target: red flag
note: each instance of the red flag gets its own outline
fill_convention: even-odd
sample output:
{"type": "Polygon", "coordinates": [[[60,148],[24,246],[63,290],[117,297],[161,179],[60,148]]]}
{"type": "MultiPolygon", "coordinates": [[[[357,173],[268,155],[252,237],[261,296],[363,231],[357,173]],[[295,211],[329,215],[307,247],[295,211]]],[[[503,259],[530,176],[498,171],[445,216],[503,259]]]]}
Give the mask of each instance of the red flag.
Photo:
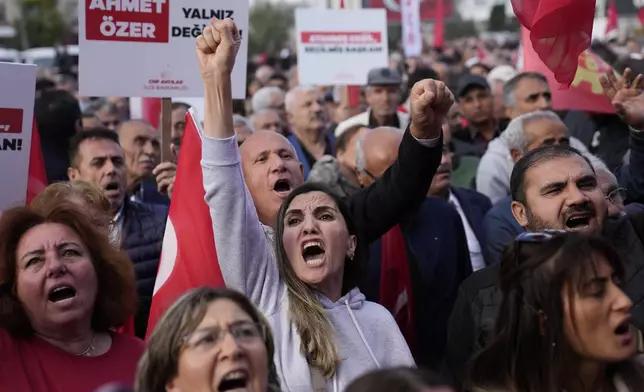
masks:
{"type": "Polygon", "coordinates": [[[568,87],[574,79],[577,69],[579,55],[590,47],[595,10],[595,1],[583,0],[512,0],[513,9],[520,23],[530,31],[530,40],[535,51],[546,66],[553,71],[556,80],[564,87],[568,87]]]}
{"type": "Polygon", "coordinates": [[[638,9],[638,19],[639,19],[642,26],[644,26],[644,6],[638,9]]]}
{"type": "Polygon", "coordinates": [[[204,199],[205,195],[201,165],[201,141],[193,112],[191,110],[186,116],[186,124],[178,163],[177,172],[164,238],[160,263],[155,285],[148,326],[147,337],[151,334],[156,324],[162,315],[181,295],[190,290],[202,286],[224,287],[224,283],[217,257],[209,208],[204,199]]]}
{"type": "Polygon", "coordinates": [[[443,48],[445,44],[444,35],[444,0],[437,0],[436,5],[436,15],[434,27],[434,39],[433,46],[436,48],[443,48]]]}
{"type": "Polygon", "coordinates": [[[390,311],[394,317],[413,354],[416,350],[416,335],[412,286],[404,236],[399,226],[395,226],[381,238],[381,267],[379,291],[379,303],[390,311]]]}
{"type": "Polygon", "coordinates": [[[32,126],[32,131],[30,151],[27,188],[26,195],[26,204],[29,205],[35,196],[43,190],[45,189],[48,183],[38,130],[36,120],[34,115],[32,126]]]}
{"type": "Polygon", "coordinates": [[[618,11],[614,0],[610,0],[607,12],[607,21],[606,25],[605,34],[607,39],[616,39],[619,33],[618,18],[618,11]]]}

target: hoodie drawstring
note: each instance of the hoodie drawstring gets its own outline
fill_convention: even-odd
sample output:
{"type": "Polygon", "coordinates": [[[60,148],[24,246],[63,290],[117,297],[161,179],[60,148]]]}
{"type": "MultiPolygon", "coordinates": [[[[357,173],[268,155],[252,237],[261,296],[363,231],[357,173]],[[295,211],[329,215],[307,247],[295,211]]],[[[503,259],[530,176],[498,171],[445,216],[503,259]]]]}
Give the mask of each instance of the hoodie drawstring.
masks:
{"type": "Polygon", "coordinates": [[[345,304],[347,308],[351,318],[361,338],[377,368],[380,368],[381,366],[379,362],[376,358],[372,350],[364,336],[363,332],[360,327],[350,306],[348,298],[345,298],[345,304]]]}

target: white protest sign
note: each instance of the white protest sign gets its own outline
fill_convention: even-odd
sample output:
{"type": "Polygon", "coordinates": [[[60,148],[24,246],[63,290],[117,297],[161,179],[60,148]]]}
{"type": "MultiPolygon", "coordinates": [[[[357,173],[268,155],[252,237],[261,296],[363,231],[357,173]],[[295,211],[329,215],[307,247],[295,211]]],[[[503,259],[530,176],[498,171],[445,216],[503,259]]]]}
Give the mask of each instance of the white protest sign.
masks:
{"type": "Polygon", "coordinates": [[[195,49],[195,40],[212,18],[220,19],[233,18],[242,34],[242,42],[232,75],[233,99],[244,99],[246,94],[246,77],[248,42],[249,10],[248,0],[80,0],[79,5],[79,83],[80,93],[85,96],[166,97],[191,97],[204,95],[195,49]]]}
{"type": "Polygon", "coordinates": [[[2,187],[0,194],[0,211],[18,205],[24,205],[26,201],[32,129],[33,125],[36,75],[37,67],[33,65],[28,65],[0,62],[0,183],[2,187]]]}
{"type": "Polygon", "coordinates": [[[384,9],[368,9],[352,10],[348,9],[332,10],[310,9],[297,9],[295,14],[296,18],[296,33],[298,56],[298,70],[299,82],[304,85],[312,84],[319,85],[366,85],[368,72],[373,68],[388,67],[388,50],[386,12],[384,9]]]}

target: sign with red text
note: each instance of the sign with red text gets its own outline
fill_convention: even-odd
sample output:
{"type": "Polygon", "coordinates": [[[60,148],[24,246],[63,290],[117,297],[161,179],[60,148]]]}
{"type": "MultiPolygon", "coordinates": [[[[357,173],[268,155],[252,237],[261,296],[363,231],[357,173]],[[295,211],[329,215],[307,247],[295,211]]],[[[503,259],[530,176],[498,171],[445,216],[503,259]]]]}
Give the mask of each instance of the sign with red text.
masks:
{"type": "Polygon", "coordinates": [[[27,188],[29,173],[29,164],[32,129],[33,124],[36,75],[37,67],[30,65],[0,62],[0,114],[0,183],[2,187],[0,194],[0,211],[16,205],[24,205],[26,200],[27,188]]]}
{"type": "Polygon", "coordinates": [[[248,41],[249,7],[248,0],[80,0],[79,5],[79,90],[83,96],[166,97],[198,97],[203,95],[203,88],[195,51],[195,40],[212,18],[218,19],[233,18],[241,32],[242,42],[232,75],[233,89],[233,99],[245,99],[248,41]]]}
{"type": "Polygon", "coordinates": [[[612,67],[605,62],[597,55],[588,50],[584,51],[578,58],[578,67],[573,81],[568,89],[559,89],[560,83],[555,80],[553,72],[544,64],[534,50],[529,38],[529,33],[526,29],[522,29],[523,67],[523,71],[539,72],[547,77],[552,93],[552,105],[555,110],[579,110],[600,113],[614,113],[613,106],[605,96],[600,81],[601,76],[613,71],[612,67]]]}
{"type": "Polygon", "coordinates": [[[369,71],[374,68],[388,67],[388,47],[386,18],[384,10],[364,10],[344,9],[334,10],[312,9],[297,9],[295,13],[298,60],[298,74],[300,85],[365,85],[369,71]]]}

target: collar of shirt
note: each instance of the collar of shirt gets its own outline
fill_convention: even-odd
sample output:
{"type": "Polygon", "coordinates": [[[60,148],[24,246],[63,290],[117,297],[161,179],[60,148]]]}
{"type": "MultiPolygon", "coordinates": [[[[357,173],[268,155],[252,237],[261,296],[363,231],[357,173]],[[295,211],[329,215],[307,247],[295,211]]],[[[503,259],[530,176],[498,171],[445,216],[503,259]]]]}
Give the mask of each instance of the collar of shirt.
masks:
{"type": "Polygon", "coordinates": [[[121,222],[123,219],[123,213],[125,202],[126,201],[124,201],[119,208],[119,209],[116,213],[113,218],[113,223],[117,224],[121,222]]]}

